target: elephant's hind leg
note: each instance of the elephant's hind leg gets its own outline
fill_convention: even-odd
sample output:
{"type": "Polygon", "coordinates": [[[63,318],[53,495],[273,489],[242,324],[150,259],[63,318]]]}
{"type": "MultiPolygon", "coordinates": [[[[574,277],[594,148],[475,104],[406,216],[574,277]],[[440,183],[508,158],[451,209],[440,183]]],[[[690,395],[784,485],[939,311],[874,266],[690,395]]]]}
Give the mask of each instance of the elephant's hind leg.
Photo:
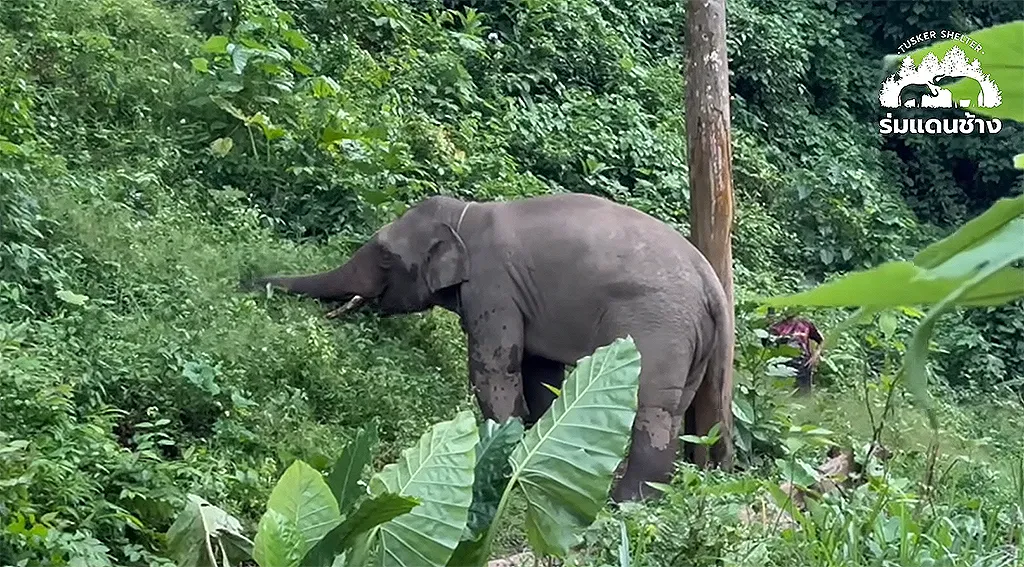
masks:
{"type": "MultiPolygon", "coordinates": [[[[651,495],[660,493],[646,483],[648,482],[669,483],[672,478],[680,444],[680,430],[685,411],[694,398],[696,385],[684,384],[682,380],[672,384],[656,384],[648,377],[647,386],[640,394],[637,414],[632,429],[631,442],[624,474],[615,487],[612,496],[616,502],[644,499],[651,495]]],[[[678,370],[665,370],[669,372],[678,370]]]]}

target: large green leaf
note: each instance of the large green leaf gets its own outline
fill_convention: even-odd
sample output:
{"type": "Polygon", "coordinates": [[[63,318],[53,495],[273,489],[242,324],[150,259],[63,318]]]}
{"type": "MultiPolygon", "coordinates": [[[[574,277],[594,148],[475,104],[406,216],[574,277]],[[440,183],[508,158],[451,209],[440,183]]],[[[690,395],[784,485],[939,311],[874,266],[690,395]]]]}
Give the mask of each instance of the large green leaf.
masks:
{"type": "Polygon", "coordinates": [[[480,431],[480,439],[476,447],[476,463],[474,475],[473,498],[466,528],[461,541],[447,564],[450,567],[472,567],[483,563],[487,560],[486,534],[496,516],[500,502],[512,473],[512,466],[509,457],[516,444],[522,439],[524,430],[522,422],[517,419],[510,419],[502,424],[489,420],[485,421],[480,431]]]}
{"type": "MultiPolygon", "coordinates": [[[[929,271],[909,262],[890,262],[865,271],[854,272],[809,290],[792,295],[767,298],[765,304],[775,306],[870,307],[877,308],[937,303],[957,289],[965,282],[966,278],[938,279],[929,277],[929,271]]],[[[1024,270],[1008,267],[972,288],[958,300],[961,305],[987,306],[1003,304],[1023,295],[1024,270]]]]}
{"type": "Polygon", "coordinates": [[[244,536],[242,527],[238,520],[220,508],[211,504],[199,496],[188,494],[186,507],[171,526],[167,533],[167,549],[179,567],[220,567],[224,565],[235,565],[250,557],[253,551],[253,542],[244,536]]]}
{"type": "MultiPolygon", "coordinates": [[[[1024,217],[1019,217],[1005,224],[978,245],[963,251],[951,257],[941,264],[929,270],[928,276],[937,279],[962,279],[970,277],[989,266],[1000,262],[1009,257],[1018,257],[1024,247],[1024,217]]],[[[1018,281],[1020,291],[1024,293],[1024,277],[1018,281]]]]}
{"type": "Polygon", "coordinates": [[[324,536],[303,558],[302,565],[316,566],[321,565],[331,565],[336,556],[352,546],[358,536],[384,523],[409,512],[419,504],[418,499],[385,492],[375,497],[366,499],[342,522],[324,536]]]}
{"type": "Polygon", "coordinates": [[[372,451],[378,440],[376,422],[372,422],[364,429],[360,429],[353,440],[344,449],[341,455],[335,463],[328,477],[327,482],[342,514],[347,514],[350,507],[365,492],[358,484],[363,470],[372,458],[372,451]]]}
{"type": "Polygon", "coordinates": [[[322,474],[301,460],[296,460],[280,478],[268,500],[267,511],[261,519],[257,530],[254,557],[262,567],[287,567],[297,565],[299,560],[341,520],[337,504],[322,474]],[[282,544],[285,548],[279,549],[282,544]]]}
{"type": "MultiPolygon", "coordinates": [[[[840,307],[854,306],[875,308],[938,303],[957,291],[979,270],[1024,247],[1024,195],[1016,197],[1000,199],[982,214],[966,223],[951,235],[929,246],[916,255],[913,262],[890,262],[865,271],[854,272],[805,292],[782,297],[772,297],[765,302],[770,305],[806,305],[840,307]]],[[[957,303],[961,305],[1000,305],[1024,295],[1024,272],[1005,264],[1003,268],[957,293],[957,303]]]]}
{"type": "Polygon", "coordinates": [[[927,247],[915,256],[914,263],[920,267],[929,269],[935,268],[944,263],[955,255],[978,245],[988,239],[995,233],[1003,229],[1004,225],[1015,219],[1024,216],[1024,195],[1011,198],[1001,198],[980,215],[970,220],[949,236],[927,247]]]}
{"type": "Polygon", "coordinates": [[[282,514],[272,509],[268,509],[260,519],[255,540],[253,558],[260,567],[297,567],[302,557],[303,537],[298,530],[295,524],[282,514]]]}
{"type": "MultiPolygon", "coordinates": [[[[905,380],[907,387],[927,411],[930,424],[935,429],[939,425],[932,401],[927,388],[927,378],[925,369],[928,353],[928,346],[934,326],[940,316],[961,302],[961,298],[989,281],[999,274],[1006,272],[1011,264],[1024,258],[1024,239],[1019,238],[1024,232],[1024,220],[1017,220],[1006,225],[1007,232],[1017,236],[1017,246],[1005,246],[1007,239],[1000,234],[969,252],[960,254],[948,260],[946,264],[953,262],[970,266],[977,265],[975,272],[955,290],[948,295],[931,310],[916,330],[907,351],[901,375],[905,380]],[[973,251],[981,251],[972,257],[976,260],[984,260],[979,264],[968,262],[958,262],[957,257],[970,255],[973,251]],[[1015,225],[1020,225],[1020,231],[1015,230],[1015,225]]],[[[1024,276],[1017,280],[1019,296],[1024,296],[1024,276]]]]}
{"type": "Polygon", "coordinates": [[[370,535],[376,554],[374,564],[383,567],[443,567],[452,555],[464,530],[473,494],[475,451],[478,434],[473,412],[463,410],[452,420],[436,424],[422,436],[415,447],[404,450],[398,463],[388,465],[372,477],[370,483],[370,494],[378,495],[388,492],[417,498],[422,503],[411,512],[391,520],[375,529],[370,535]]]}
{"type": "Polygon", "coordinates": [[[576,542],[577,532],[590,525],[606,502],[614,471],[623,459],[636,413],[640,355],[630,336],[596,350],[593,355],[581,359],[561,388],[561,394],[512,452],[513,474],[510,482],[523,492],[527,503],[526,525],[528,539],[535,553],[563,557],[576,542]]]}
{"type": "Polygon", "coordinates": [[[509,459],[513,450],[523,437],[524,431],[523,423],[517,419],[511,419],[502,424],[489,420],[484,423],[476,449],[477,455],[474,478],[473,501],[470,507],[467,530],[474,534],[482,534],[494,519],[502,495],[512,474],[512,464],[509,459]]]}
{"type": "MultiPolygon", "coordinates": [[[[1012,119],[1024,123],[1024,21],[1014,21],[973,32],[968,35],[982,46],[984,52],[977,52],[969,48],[965,48],[965,44],[957,40],[948,40],[923,47],[898,57],[902,59],[909,55],[917,65],[931,52],[941,61],[948,51],[956,47],[965,50],[969,61],[978,60],[984,73],[988,75],[1000,90],[1002,100],[1000,105],[992,108],[971,106],[970,112],[987,116],[1012,119]]],[[[970,81],[960,80],[947,87],[955,100],[971,98],[970,81]]]]}

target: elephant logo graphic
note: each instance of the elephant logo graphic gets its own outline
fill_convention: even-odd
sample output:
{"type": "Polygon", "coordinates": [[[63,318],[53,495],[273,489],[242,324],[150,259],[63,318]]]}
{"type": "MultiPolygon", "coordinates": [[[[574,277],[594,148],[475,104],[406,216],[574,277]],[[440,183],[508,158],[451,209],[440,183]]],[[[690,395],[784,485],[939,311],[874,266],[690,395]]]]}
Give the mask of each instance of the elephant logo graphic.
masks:
{"type": "Polygon", "coordinates": [[[879,102],[884,108],[955,108],[967,110],[982,107],[997,107],[1001,102],[1001,91],[988,75],[984,74],[977,59],[969,63],[963,50],[955,45],[941,61],[932,53],[927,54],[918,67],[910,56],[904,59],[899,70],[888,78],[883,84],[879,94],[879,102]],[[958,84],[954,91],[947,87],[958,84]]]}

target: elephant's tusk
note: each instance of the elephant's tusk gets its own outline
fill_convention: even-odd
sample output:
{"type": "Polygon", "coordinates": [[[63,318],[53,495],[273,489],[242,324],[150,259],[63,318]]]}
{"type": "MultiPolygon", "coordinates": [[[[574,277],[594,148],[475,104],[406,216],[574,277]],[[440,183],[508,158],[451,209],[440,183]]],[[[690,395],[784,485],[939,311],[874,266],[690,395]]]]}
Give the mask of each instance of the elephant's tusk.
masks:
{"type": "Polygon", "coordinates": [[[355,295],[345,304],[330,312],[325,316],[328,318],[336,318],[341,316],[348,312],[361,306],[366,303],[367,300],[361,296],[355,295]]]}

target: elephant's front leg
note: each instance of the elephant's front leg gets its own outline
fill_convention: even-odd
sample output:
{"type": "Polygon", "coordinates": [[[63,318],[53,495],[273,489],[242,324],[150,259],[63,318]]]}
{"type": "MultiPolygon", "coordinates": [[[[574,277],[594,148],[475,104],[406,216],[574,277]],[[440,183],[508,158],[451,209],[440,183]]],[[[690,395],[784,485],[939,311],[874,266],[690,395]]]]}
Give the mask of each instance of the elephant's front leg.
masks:
{"type": "Polygon", "coordinates": [[[546,385],[560,389],[563,383],[565,375],[565,366],[561,363],[534,355],[526,355],[523,360],[522,369],[524,393],[529,414],[524,424],[527,429],[531,428],[543,415],[550,407],[557,397],[546,385]]]}
{"type": "Polygon", "coordinates": [[[505,314],[498,311],[491,312],[467,324],[470,381],[484,417],[502,423],[512,417],[526,418],[527,412],[523,388],[522,363],[524,350],[521,316],[516,312],[505,314]]]}

